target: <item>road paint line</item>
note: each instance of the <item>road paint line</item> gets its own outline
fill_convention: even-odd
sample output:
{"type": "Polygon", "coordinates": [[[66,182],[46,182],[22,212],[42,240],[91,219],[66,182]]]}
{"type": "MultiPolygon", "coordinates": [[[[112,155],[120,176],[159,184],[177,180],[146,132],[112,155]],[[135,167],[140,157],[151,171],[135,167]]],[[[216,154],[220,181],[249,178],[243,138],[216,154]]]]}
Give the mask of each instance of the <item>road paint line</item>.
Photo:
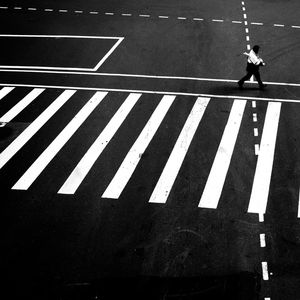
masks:
{"type": "Polygon", "coordinates": [[[160,18],[166,19],[170,17],[168,16],[157,16],[160,18]]]}
{"type": "Polygon", "coordinates": [[[251,49],[251,47],[248,43],[247,45],[247,50],[250,51],[251,49]]]}
{"type": "Polygon", "coordinates": [[[284,27],[286,25],[280,24],[275,24],[272,26],[279,27],[284,27]]]}
{"type": "Polygon", "coordinates": [[[112,15],[110,16],[114,15],[114,13],[108,12],[106,12],[105,15],[112,15]]]}
{"type": "Polygon", "coordinates": [[[204,19],[202,18],[193,18],[194,21],[204,21],[204,19]]]}
{"type": "Polygon", "coordinates": [[[83,11],[81,10],[77,10],[73,12],[77,13],[83,13],[83,11]]]}
{"type": "Polygon", "coordinates": [[[164,203],[166,202],[173,185],[175,181],[190,145],[196,131],[208,104],[210,99],[206,98],[198,97],[188,117],[172,151],[167,162],[150,198],[149,202],[154,203],[164,203]]]}
{"type": "Polygon", "coordinates": [[[265,234],[260,234],[260,247],[265,248],[263,247],[267,247],[266,246],[265,234]]]}
{"type": "Polygon", "coordinates": [[[243,14],[244,19],[247,19],[247,14],[243,14]]]}
{"type": "Polygon", "coordinates": [[[153,113],[145,126],[137,139],[127,154],[121,165],[113,178],[103,194],[102,198],[118,199],[126,185],[131,177],[148,145],[151,141],[172,104],[175,100],[175,96],[165,95],[160,102],[153,113]]]}
{"type": "Polygon", "coordinates": [[[250,29],[246,28],[245,29],[246,34],[249,34],[249,30],[250,29]]]}
{"type": "Polygon", "coordinates": [[[248,26],[248,22],[246,21],[244,21],[245,26],[248,26]]]}
{"type": "Polygon", "coordinates": [[[74,194],[79,186],[86,176],[96,161],[115,134],[124,121],[127,116],[141,96],[141,94],[135,93],[131,93],[126,99],[100,134],[90,147],[69,176],[58,192],[60,194],[74,194]]]}
{"type": "Polygon", "coordinates": [[[256,101],[252,101],[252,108],[256,108],[256,101]]]}
{"type": "Polygon", "coordinates": [[[263,25],[263,23],[257,22],[251,22],[252,25],[256,25],[261,26],[263,25]]]}
{"type": "Polygon", "coordinates": [[[92,14],[99,14],[99,12],[95,11],[92,11],[88,13],[92,14]]]}
{"type": "Polygon", "coordinates": [[[234,100],[228,120],[224,130],[222,138],[220,143],[210,172],[202,195],[198,206],[204,208],[211,208],[216,209],[220,198],[223,187],[229,167],[231,159],[240,127],[244,111],[247,101],[243,100],[234,100]]]}
{"type": "Polygon", "coordinates": [[[254,136],[257,137],[258,135],[258,128],[254,128],[254,136]]]}
{"type": "Polygon", "coordinates": [[[268,266],[267,262],[263,262],[261,263],[262,265],[262,270],[263,276],[263,280],[269,280],[268,267],[268,266]]]}
{"type": "Polygon", "coordinates": [[[243,4],[241,5],[245,5],[244,1],[240,2],[243,4]]]}
{"type": "Polygon", "coordinates": [[[66,13],[68,12],[68,10],[62,9],[60,9],[59,12],[66,13]]]}
{"type": "Polygon", "coordinates": [[[18,10],[22,10],[22,7],[15,7],[12,9],[18,10]]]}
{"type": "Polygon", "coordinates": [[[248,41],[250,41],[250,37],[247,35],[246,37],[246,41],[250,42],[248,41]]]}
{"type": "Polygon", "coordinates": [[[11,121],[14,118],[25,108],[42,93],[45,89],[43,89],[35,88],[13,107],[5,114],[1,117],[0,118],[0,122],[4,122],[7,123],[11,121]]]}
{"type": "Polygon", "coordinates": [[[18,152],[43,125],[60,109],[62,105],[66,103],[76,91],[74,90],[66,90],[34,121],[6,148],[0,153],[0,169],[18,152]]]}
{"type": "Polygon", "coordinates": [[[254,146],[255,150],[255,155],[258,156],[259,154],[259,147],[260,149],[259,144],[255,144],[254,146]]]}
{"type": "Polygon", "coordinates": [[[81,109],[69,123],[42,153],[27,170],[22,176],[15,184],[11,189],[18,190],[27,190],[47,166],[56,155],[68,141],[83,123],[99,104],[100,104],[107,94],[107,92],[97,92],[81,109]]]}
{"type": "Polygon", "coordinates": [[[186,20],[188,18],[184,17],[177,17],[177,19],[182,20],[186,20]]]}
{"type": "Polygon", "coordinates": [[[148,18],[151,16],[149,15],[140,14],[139,17],[143,17],[148,18]]]}
{"type": "Polygon", "coordinates": [[[241,24],[242,24],[242,21],[232,21],[232,23],[241,24]]]}
{"type": "Polygon", "coordinates": [[[253,122],[257,122],[257,113],[253,113],[253,122]]]}
{"type": "Polygon", "coordinates": [[[299,192],[298,203],[298,213],[297,217],[300,218],[300,190],[299,188],[299,192]]]}
{"type": "Polygon", "coordinates": [[[265,298],[263,299],[265,300],[271,300],[271,298],[269,297],[265,298]]]}
{"type": "Polygon", "coordinates": [[[290,27],[294,28],[298,28],[299,30],[300,26],[293,25],[290,27]]]}
{"type": "Polygon", "coordinates": [[[47,9],[44,9],[44,11],[51,12],[53,12],[53,9],[49,8],[45,8],[47,9]]]}
{"type": "Polygon", "coordinates": [[[13,90],[14,90],[14,87],[3,87],[0,91],[0,100],[3,98],[13,90]]]}
{"type": "Polygon", "coordinates": [[[242,10],[245,11],[247,9],[244,7],[242,7],[242,10]]]}
{"type": "Polygon", "coordinates": [[[127,13],[123,13],[120,15],[125,16],[132,16],[132,14],[127,13]]]}
{"type": "Polygon", "coordinates": [[[213,22],[224,22],[224,20],[220,19],[212,19],[213,22]]]}
{"type": "Polygon", "coordinates": [[[248,210],[248,212],[253,213],[265,213],[266,209],[269,191],[269,187],[271,178],[277,133],[279,122],[281,106],[281,103],[270,102],[267,109],[263,131],[260,146],[258,158],[252,188],[248,210]]]}
{"type": "Polygon", "coordinates": [[[8,7],[3,6],[1,7],[0,8],[1,9],[8,9],[8,7]]]}
{"type": "Polygon", "coordinates": [[[264,214],[263,213],[259,213],[259,222],[262,222],[260,223],[264,222],[264,214]]]}
{"type": "Polygon", "coordinates": [[[28,8],[29,11],[36,11],[38,9],[36,8],[28,8]]]}

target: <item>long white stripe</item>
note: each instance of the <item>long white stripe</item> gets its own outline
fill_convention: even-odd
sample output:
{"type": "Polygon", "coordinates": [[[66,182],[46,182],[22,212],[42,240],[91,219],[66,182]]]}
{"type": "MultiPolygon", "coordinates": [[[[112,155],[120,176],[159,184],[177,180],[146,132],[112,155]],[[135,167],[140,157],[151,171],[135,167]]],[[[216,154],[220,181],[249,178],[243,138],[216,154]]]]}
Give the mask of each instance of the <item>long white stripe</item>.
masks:
{"type": "Polygon", "coordinates": [[[155,110],[147,123],[134,144],[128,153],[125,158],[114,177],[105,191],[102,196],[104,198],[110,198],[117,199],[120,195],[125,187],[130,178],[139,162],[142,155],[146,149],[150,142],[160,125],[163,119],[173,102],[176,96],[165,95],[155,110]]]}
{"type": "Polygon", "coordinates": [[[300,190],[299,188],[299,192],[298,205],[298,216],[296,217],[300,218],[300,190]]]}
{"type": "Polygon", "coordinates": [[[0,91],[0,100],[6,96],[6,95],[14,89],[14,87],[3,87],[0,91]]]}
{"type": "Polygon", "coordinates": [[[140,97],[142,94],[137,94],[131,93],[127,98],[104,129],[77,165],[61,188],[58,192],[60,194],[74,194],[79,186],[86,176],[90,170],[97,159],[110,141],[140,97]]]}
{"type": "Polygon", "coordinates": [[[223,187],[231,159],[235,144],[238,134],[243,114],[245,108],[246,102],[245,100],[235,100],[232,106],[231,112],[230,114],[220,143],[206,184],[201,198],[199,203],[199,207],[206,208],[217,208],[218,203],[223,187]]]}
{"type": "Polygon", "coordinates": [[[5,114],[0,118],[0,122],[9,122],[16,116],[25,108],[35,99],[46,89],[43,89],[35,88],[20,101],[12,108],[5,114]]]}
{"type": "Polygon", "coordinates": [[[57,112],[57,110],[77,91],[73,90],[66,90],[33,122],[13,141],[7,148],[0,153],[0,169],[13,157],[40,128],[57,112]]]}
{"type": "Polygon", "coordinates": [[[267,110],[264,125],[256,168],[252,189],[248,210],[248,212],[255,213],[260,213],[264,214],[266,210],[267,203],[272,170],[273,164],[273,160],[275,149],[276,139],[279,121],[281,107],[281,103],[269,102],[267,110]]]}
{"type": "Polygon", "coordinates": [[[156,203],[165,203],[168,197],[185,157],[197,128],[201,120],[207,106],[209,102],[209,98],[203,98],[199,97],[196,101],[192,109],[178,138],[170,156],[151,196],[149,202],[156,203]]]}
{"type": "Polygon", "coordinates": [[[53,141],[43,152],[23,175],[16,183],[12,188],[16,190],[27,190],[36,179],[51,161],[60,150],[72,136],[92,112],[99,104],[104,98],[107,94],[107,92],[97,92],[84,106],[61,132],[53,141]]]}

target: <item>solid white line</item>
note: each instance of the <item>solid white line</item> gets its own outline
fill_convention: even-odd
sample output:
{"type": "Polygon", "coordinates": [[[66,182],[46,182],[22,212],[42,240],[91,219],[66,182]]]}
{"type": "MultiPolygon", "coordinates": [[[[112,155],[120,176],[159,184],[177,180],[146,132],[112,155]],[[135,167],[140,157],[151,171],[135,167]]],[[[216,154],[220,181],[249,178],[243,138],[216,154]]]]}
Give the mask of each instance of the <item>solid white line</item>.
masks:
{"type": "Polygon", "coordinates": [[[46,89],[43,89],[35,88],[13,107],[5,114],[1,117],[0,118],[0,122],[4,122],[8,123],[9,122],[14,118],[25,108],[35,99],[46,89]]]}
{"type": "Polygon", "coordinates": [[[172,151],[167,162],[150,198],[149,202],[154,203],[164,203],[166,202],[170,192],[184,160],[194,135],[209,102],[209,98],[205,98],[199,97],[196,101],[188,117],[172,151]]]}
{"type": "Polygon", "coordinates": [[[173,102],[175,100],[175,96],[165,95],[160,102],[153,113],[145,126],[137,139],[129,151],[126,156],[114,177],[106,189],[102,196],[104,198],[110,198],[115,199],[119,198],[119,197],[129,180],[137,166],[140,160],[142,155],[145,151],[150,142],[155,134],[173,102]]]}
{"type": "Polygon", "coordinates": [[[26,37],[31,38],[64,38],[83,39],[123,39],[123,37],[117,37],[105,36],[79,35],[40,35],[24,34],[20,35],[16,34],[0,34],[0,37],[7,37],[22,38],[26,37]]]}
{"type": "Polygon", "coordinates": [[[290,27],[294,28],[298,28],[299,30],[300,26],[291,25],[293,26],[290,27]]]}
{"type": "Polygon", "coordinates": [[[260,234],[260,247],[264,248],[265,246],[266,248],[265,234],[260,234]]]}
{"type": "Polygon", "coordinates": [[[268,267],[268,266],[267,262],[263,262],[261,263],[262,265],[262,270],[263,276],[263,280],[269,280],[268,267]]]}
{"type": "Polygon", "coordinates": [[[141,96],[141,94],[135,94],[131,93],[117,111],[109,122],[82,158],[58,192],[60,194],[74,194],[81,183],[89,172],[93,165],[105,148],[110,141],[134,106],[141,96]]]}
{"type": "Polygon", "coordinates": [[[81,109],[69,123],[51,143],[42,153],[22,176],[15,184],[11,189],[18,190],[27,190],[47,166],[56,155],[72,136],[82,124],[94,110],[101,102],[107,94],[107,92],[97,92],[81,109]]]}
{"type": "MultiPolygon", "coordinates": [[[[150,94],[167,95],[165,94],[180,96],[178,95],[187,96],[204,97],[226,99],[239,99],[250,100],[279,102],[296,103],[300,104],[300,100],[290,99],[271,98],[261,97],[253,97],[249,96],[249,97],[238,95],[231,95],[211,94],[191,93],[183,92],[161,91],[142,90],[124,89],[104,88],[75,86],[71,87],[71,86],[40,85],[36,84],[35,85],[29,84],[18,84],[20,83],[8,84],[9,83],[1,84],[0,82],[0,86],[28,87],[39,87],[53,89],[72,89],[88,91],[105,91],[118,92],[139,93],[150,94]]],[[[271,84],[278,85],[290,85],[294,86],[296,84],[289,84],[266,82],[268,84],[273,85],[271,84]]],[[[231,82],[227,80],[223,80],[223,82],[231,82]]],[[[238,80],[231,80],[236,83],[238,80]]],[[[211,80],[204,79],[206,82],[211,80]]]]}
{"type": "Polygon", "coordinates": [[[246,101],[242,100],[235,100],[232,106],[232,108],[220,143],[211,169],[208,178],[202,195],[199,203],[199,207],[206,208],[217,208],[218,202],[220,198],[223,187],[229,167],[234,148],[238,134],[246,104],[246,101]]]}
{"type": "Polygon", "coordinates": [[[269,187],[271,178],[276,141],[278,127],[281,107],[281,103],[270,102],[267,109],[264,126],[262,134],[258,159],[255,173],[253,183],[251,195],[248,210],[248,212],[255,213],[265,213],[266,209],[269,191],[269,187]]]}
{"type": "Polygon", "coordinates": [[[254,145],[255,149],[255,155],[258,156],[259,154],[259,144],[256,144],[254,145]]]}
{"type": "Polygon", "coordinates": [[[254,136],[256,136],[257,138],[258,134],[258,128],[254,128],[254,136]]]}
{"type": "Polygon", "coordinates": [[[297,217],[300,218],[300,190],[299,188],[299,192],[298,203],[298,213],[297,217]]]}
{"type": "Polygon", "coordinates": [[[13,87],[3,87],[0,91],[0,100],[3,98],[15,88],[13,87]]]}
{"type": "Polygon", "coordinates": [[[0,169],[16,154],[45,123],[58,111],[64,103],[66,103],[76,91],[74,90],[66,90],[34,121],[6,148],[0,153],[0,169]]]}
{"type": "Polygon", "coordinates": [[[261,25],[259,26],[263,25],[263,23],[253,22],[250,23],[253,25],[261,25]]]}

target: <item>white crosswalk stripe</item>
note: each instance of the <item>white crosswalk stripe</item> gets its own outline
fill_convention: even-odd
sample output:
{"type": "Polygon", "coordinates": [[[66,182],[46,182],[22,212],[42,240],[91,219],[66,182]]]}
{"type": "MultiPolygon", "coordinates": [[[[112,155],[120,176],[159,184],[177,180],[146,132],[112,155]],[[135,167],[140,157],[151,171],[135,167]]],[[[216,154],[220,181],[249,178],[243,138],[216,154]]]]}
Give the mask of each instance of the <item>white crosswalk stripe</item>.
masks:
{"type": "Polygon", "coordinates": [[[226,177],[229,166],[240,126],[246,103],[246,101],[242,100],[235,100],[233,104],[229,118],[226,126],[214,161],[202,195],[199,203],[199,207],[206,208],[217,208],[217,207],[226,177]]]}
{"type": "Polygon", "coordinates": [[[125,101],[118,110],[108,124],[95,141],[80,161],[66,181],[57,193],[61,194],[74,194],[81,183],[88,173],[99,156],[105,148],[114,135],[142,94],[130,94],[125,101]]]}
{"type": "Polygon", "coordinates": [[[150,198],[149,202],[154,203],[164,203],[166,202],[172,187],[185,157],[197,128],[201,120],[207,106],[209,102],[209,98],[201,98],[199,97],[196,101],[178,138],[170,156],[163,171],[155,188],[150,198]]]}
{"type": "Polygon", "coordinates": [[[104,198],[111,198],[116,199],[119,197],[130,178],[134,171],[140,160],[142,155],[146,149],[153,137],[167,112],[175,99],[175,96],[167,96],[169,95],[163,97],[161,101],[155,110],[144,128],[134,144],[128,153],[121,165],[116,174],[102,196],[104,198]]]}
{"type": "Polygon", "coordinates": [[[12,108],[5,114],[1,117],[0,118],[0,122],[4,122],[7,123],[11,121],[14,118],[25,108],[42,93],[45,89],[35,88],[20,101],[12,108]]]}
{"type": "Polygon", "coordinates": [[[88,117],[104,98],[107,94],[107,92],[97,92],[85,105],[76,115],[70,122],[48,147],[44,151],[17,182],[12,188],[18,190],[27,190],[30,186],[36,179],[51,161],[59,151],[88,117]]]}
{"type": "Polygon", "coordinates": [[[6,148],[0,154],[0,169],[24,146],[41,127],[60,109],[62,105],[66,103],[76,91],[74,90],[66,90],[32,123],[6,148]]]}
{"type": "Polygon", "coordinates": [[[0,100],[3,98],[15,88],[13,87],[3,87],[0,91],[0,100]]]}
{"type": "Polygon", "coordinates": [[[272,170],[274,157],[276,139],[281,107],[281,103],[270,102],[268,105],[262,136],[258,158],[251,194],[248,210],[248,212],[255,213],[264,214],[266,210],[267,203],[272,170]]]}

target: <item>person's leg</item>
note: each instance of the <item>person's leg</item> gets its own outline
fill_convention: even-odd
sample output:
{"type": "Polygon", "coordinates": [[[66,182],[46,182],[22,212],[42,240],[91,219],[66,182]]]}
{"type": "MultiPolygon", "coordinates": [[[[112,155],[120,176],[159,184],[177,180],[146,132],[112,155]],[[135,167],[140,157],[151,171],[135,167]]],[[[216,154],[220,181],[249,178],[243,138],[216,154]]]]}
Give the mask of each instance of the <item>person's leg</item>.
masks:
{"type": "Polygon", "coordinates": [[[254,75],[258,83],[260,88],[262,88],[266,86],[265,83],[264,85],[261,79],[259,71],[257,70],[258,71],[254,72],[254,75]]]}
{"type": "Polygon", "coordinates": [[[241,87],[243,86],[244,82],[250,79],[252,75],[252,74],[253,73],[248,71],[246,75],[238,81],[238,85],[241,87]]]}

